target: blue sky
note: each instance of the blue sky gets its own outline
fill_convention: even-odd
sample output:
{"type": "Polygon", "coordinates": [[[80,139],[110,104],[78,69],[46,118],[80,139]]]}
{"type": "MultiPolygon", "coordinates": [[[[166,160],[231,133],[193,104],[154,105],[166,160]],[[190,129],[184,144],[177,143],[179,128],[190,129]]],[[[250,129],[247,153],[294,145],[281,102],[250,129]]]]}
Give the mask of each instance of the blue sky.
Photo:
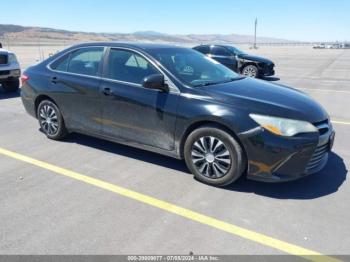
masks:
{"type": "Polygon", "coordinates": [[[1,10],[12,10],[8,12],[1,12],[0,24],[16,24],[28,26],[40,26],[71,30],[94,32],[119,32],[124,33],[149,30],[172,34],[186,34],[190,33],[207,34],[219,33],[224,34],[234,33],[239,34],[253,34],[253,27],[255,16],[259,19],[258,35],[294,40],[327,41],[337,40],[341,41],[350,40],[350,0],[238,0],[111,0],[35,0],[29,1],[18,0],[14,1],[1,1],[1,10]]]}

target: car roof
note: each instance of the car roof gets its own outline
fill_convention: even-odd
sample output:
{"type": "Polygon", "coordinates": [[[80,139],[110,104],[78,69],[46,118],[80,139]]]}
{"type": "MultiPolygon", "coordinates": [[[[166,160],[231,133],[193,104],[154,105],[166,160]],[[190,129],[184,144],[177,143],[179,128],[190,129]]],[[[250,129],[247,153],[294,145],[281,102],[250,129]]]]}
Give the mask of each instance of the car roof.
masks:
{"type": "Polygon", "coordinates": [[[0,48],[0,52],[5,53],[13,54],[13,52],[7,50],[2,48],[0,48]]]}
{"type": "Polygon", "coordinates": [[[203,44],[195,47],[207,46],[211,47],[212,46],[227,47],[225,48],[230,47],[232,47],[234,45],[222,44],[203,44]]]}
{"type": "Polygon", "coordinates": [[[184,47],[168,44],[147,43],[136,42],[86,42],[88,43],[84,43],[73,46],[76,48],[82,47],[97,46],[119,47],[132,48],[137,49],[141,49],[146,51],[152,49],[171,48],[184,48],[184,47]]]}

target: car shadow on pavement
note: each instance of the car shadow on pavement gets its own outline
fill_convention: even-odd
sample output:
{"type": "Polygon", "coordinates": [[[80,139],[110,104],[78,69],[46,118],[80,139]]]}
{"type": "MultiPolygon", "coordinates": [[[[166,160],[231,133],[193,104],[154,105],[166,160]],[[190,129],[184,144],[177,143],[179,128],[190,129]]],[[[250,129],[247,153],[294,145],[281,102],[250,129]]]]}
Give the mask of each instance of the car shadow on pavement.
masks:
{"type": "MultiPolygon", "coordinates": [[[[241,178],[233,184],[221,189],[230,191],[251,193],[277,199],[312,199],[322,197],[336,192],[346,179],[348,171],[342,158],[336,154],[331,152],[327,166],[320,172],[295,181],[280,183],[266,183],[249,180],[244,177],[241,178]]],[[[124,156],[171,169],[190,175],[192,175],[188,170],[184,161],[143,150],[131,147],[84,135],[73,133],[61,142],[71,143],[75,143],[111,153],[124,156]]]]}
{"type": "Polygon", "coordinates": [[[1,86],[0,87],[0,100],[7,99],[16,98],[20,97],[20,92],[19,90],[15,92],[5,92],[1,86]]]}
{"type": "Polygon", "coordinates": [[[337,192],[346,179],[348,171],[342,158],[338,155],[334,153],[330,153],[328,163],[324,169],[317,173],[298,180],[282,183],[265,183],[248,180],[243,177],[231,185],[226,187],[225,189],[238,192],[244,192],[251,193],[277,199],[298,199],[302,200],[319,198],[337,192]]]}
{"type": "Polygon", "coordinates": [[[267,81],[272,81],[270,82],[275,81],[280,81],[280,78],[276,77],[266,77],[268,76],[264,77],[261,79],[267,81]]]}
{"type": "Polygon", "coordinates": [[[116,143],[110,142],[109,141],[96,138],[80,134],[72,133],[65,139],[61,142],[75,143],[86,146],[118,155],[120,155],[131,158],[165,167],[189,174],[190,174],[184,162],[170,157],[165,156],[155,153],[116,143]]]}

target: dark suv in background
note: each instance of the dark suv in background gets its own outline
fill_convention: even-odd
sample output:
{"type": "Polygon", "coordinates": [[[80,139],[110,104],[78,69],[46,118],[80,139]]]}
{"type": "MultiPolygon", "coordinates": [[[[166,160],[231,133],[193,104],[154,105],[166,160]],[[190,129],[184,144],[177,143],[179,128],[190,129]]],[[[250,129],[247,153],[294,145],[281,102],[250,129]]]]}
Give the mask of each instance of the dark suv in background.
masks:
{"type": "Polygon", "coordinates": [[[7,50],[3,49],[1,43],[0,44],[0,86],[7,92],[14,92],[18,90],[20,83],[19,79],[21,74],[20,66],[17,59],[15,54],[14,53],[7,50]]]}
{"type": "Polygon", "coordinates": [[[242,74],[246,76],[257,78],[267,76],[271,76],[275,74],[274,67],[274,63],[270,60],[257,56],[250,55],[245,53],[237,48],[229,45],[202,45],[194,47],[194,49],[212,58],[236,72],[242,74]]]}

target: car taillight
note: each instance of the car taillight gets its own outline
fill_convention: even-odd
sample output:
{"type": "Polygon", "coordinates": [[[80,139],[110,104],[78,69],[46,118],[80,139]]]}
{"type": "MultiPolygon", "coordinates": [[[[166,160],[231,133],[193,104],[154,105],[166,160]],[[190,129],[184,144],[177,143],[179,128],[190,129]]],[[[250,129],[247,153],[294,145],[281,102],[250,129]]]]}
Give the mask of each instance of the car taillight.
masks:
{"type": "Polygon", "coordinates": [[[25,75],[24,73],[21,77],[21,81],[23,86],[25,83],[26,82],[29,80],[29,76],[25,75]]]}

